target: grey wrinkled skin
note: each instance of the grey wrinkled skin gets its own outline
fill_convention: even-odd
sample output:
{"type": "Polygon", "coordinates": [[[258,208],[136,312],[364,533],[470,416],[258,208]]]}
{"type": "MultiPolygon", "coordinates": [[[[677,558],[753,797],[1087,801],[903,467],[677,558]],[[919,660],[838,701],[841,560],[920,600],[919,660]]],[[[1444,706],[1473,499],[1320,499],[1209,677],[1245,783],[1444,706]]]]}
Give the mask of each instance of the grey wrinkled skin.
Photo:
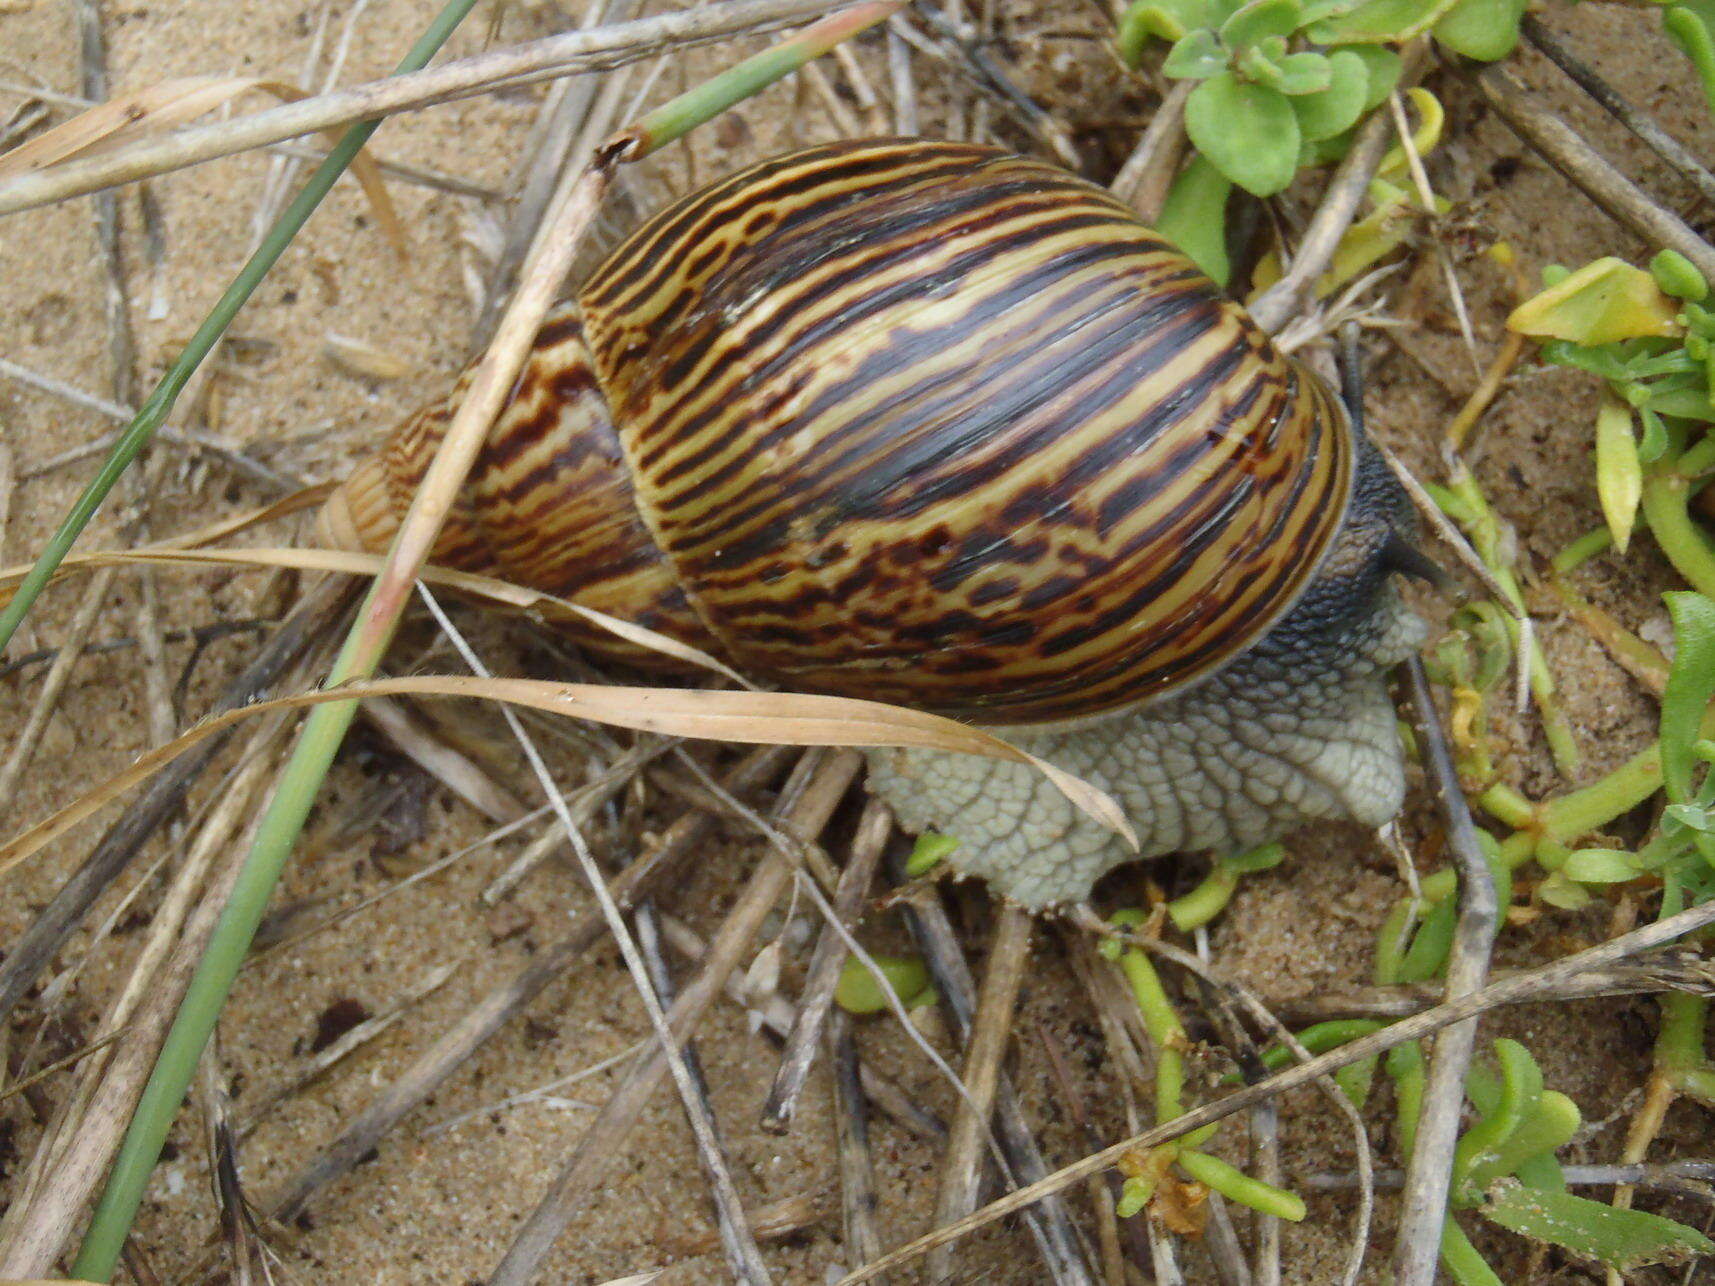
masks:
{"type": "Polygon", "coordinates": [[[992,731],[1105,790],[1118,801],[1138,834],[1141,852],[1078,810],[1041,773],[1027,765],[927,750],[889,749],[870,752],[869,787],[890,805],[908,832],[938,831],[960,840],[946,862],[960,874],[981,876],[998,892],[1033,910],[1085,899],[1097,878],[1126,861],[1186,850],[1240,851],[1276,839],[1314,820],[1343,819],[1377,827],[1398,813],[1404,794],[1403,756],[1385,674],[1422,641],[1424,627],[1389,583],[1400,541],[1413,539],[1407,502],[1373,451],[1364,446],[1348,521],[1304,597],[1257,644],[1215,675],[1143,709],[1063,732],[992,731]]]}

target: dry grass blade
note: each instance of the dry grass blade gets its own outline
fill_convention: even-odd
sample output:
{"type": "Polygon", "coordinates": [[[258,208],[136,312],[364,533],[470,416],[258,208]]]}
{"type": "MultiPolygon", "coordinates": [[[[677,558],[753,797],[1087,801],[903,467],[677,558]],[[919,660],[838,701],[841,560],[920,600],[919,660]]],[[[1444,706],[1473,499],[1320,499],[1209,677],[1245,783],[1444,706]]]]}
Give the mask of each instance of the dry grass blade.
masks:
{"type": "Polygon", "coordinates": [[[363,715],[404,755],[491,821],[504,824],[521,818],[527,811],[516,797],[468,756],[412,716],[405,705],[383,698],[364,702],[363,715]]]}
{"type": "MultiPolygon", "coordinates": [[[[99,157],[141,137],[147,137],[202,116],[252,92],[263,91],[288,102],[302,101],[310,95],[295,85],[260,77],[224,77],[194,76],[160,82],[100,103],[31,139],[0,156],[0,181],[38,172],[68,159],[99,157]]],[[[407,246],[403,226],[386,191],[379,166],[371,155],[360,151],[351,166],[389,240],[402,254],[407,246]]]]}
{"type": "Polygon", "coordinates": [[[361,682],[257,703],[212,717],[168,744],[144,753],[131,767],[0,847],[1,876],[185,751],[249,717],[272,711],[382,696],[445,696],[482,698],[655,734],[744,743],[857,747],[921,747],[997,758],[1034,766],[1088,816],[1131,839],[1128,823],[1111,797],[1070,774],[990,734],[939,716],[857,699],[811,695],[630,687],[462,676],[417,676],[361,682]]]}
{"type": "Polygon", "coordinates": [[[836,1139],[841,1187],[844,1244],[848,1254],[859,1263],[878,1257],[882,1249],[875,1223],[876,1195],[868,1132],[868,1107],[861,1080],[861,1075],[849,1017],[843,1011],[831,1014],[825,1031],[835,1096],[836,1139]]]}

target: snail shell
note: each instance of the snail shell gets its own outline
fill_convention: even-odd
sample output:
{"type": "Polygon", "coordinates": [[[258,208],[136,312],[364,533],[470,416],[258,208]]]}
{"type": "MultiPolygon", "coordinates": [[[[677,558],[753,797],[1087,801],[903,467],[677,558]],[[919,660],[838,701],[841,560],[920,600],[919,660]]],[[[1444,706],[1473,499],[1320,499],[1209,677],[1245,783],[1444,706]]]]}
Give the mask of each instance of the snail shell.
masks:
{"type": "MultiPolygon", "coordinates": [[[[1342,407],[1315,373],[1283,354],[1187,260],[1102,190],[1040,162],[978,145],[887,139],[831,144],[764,161],[683,199],[637,229],[544,326],[511,402],[495,425],[434,558],[551,592],[673,636],[786,688],[879,699],[1013,729],[1076,728],[1183,694],[1245,656],[1306,597],[1348,522],[1361,450],[1342,407]]],[[[328,505],[323,530],[335,544],[385,548],[463,389],[404,425],[328,505]]],[[[613,659],[651,663],[629,644],[592,634],[585,642],[613,659]]]]}
{"type": "MultiPolygon", "coordinates": [[[[438,558],[568,596],[695,643],[752,675],[798,689],[868,697],[1004,725],[1058,723],[1108,713],[1184,685],[1240,655],[1301,595],[1342,519],[1351,485],[1352,444],[1342,411],[1319,379],[1279,351],[1186,260],[1103,191],[1039,162],[972,144],[885,141],[829,145],[764,162],[679,202],[634,232],[543,331],[515,398],[474,471],[468,501],[438,558]]],[[[432,452],[445,408],[411,422],[344,494],[356,542],[381,549],[432,452]]]]}

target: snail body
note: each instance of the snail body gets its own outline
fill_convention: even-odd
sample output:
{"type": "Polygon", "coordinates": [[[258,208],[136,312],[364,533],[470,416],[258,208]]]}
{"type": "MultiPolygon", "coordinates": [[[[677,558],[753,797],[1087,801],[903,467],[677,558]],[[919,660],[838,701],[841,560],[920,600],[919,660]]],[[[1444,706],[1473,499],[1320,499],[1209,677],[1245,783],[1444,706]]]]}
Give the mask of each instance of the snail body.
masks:
{"type": "MultiPolygon", "coordinates": [[[[548,322],[434,555],[437,561],[503,576],[669,634],[780,687],[889,701],[985,724],[1115,793],[1151,853],[1257,844],[1317,816],[1377,823],[1399,808],[1403,768],[1381,673],[1415,643],[1418,628],[1388,586],[1389,553],[1408,519],[1402,497],[1321,379],[1284,354],[1182,256],[1104,192],[1052,167],[988,147],[896,139],[839,143],[767,160],[685,198],[636,230],[548,322]]],[[[962,840],[951,861],[1032,907],[1083,897],[1100,874],[1133,854],[1023,768],[959,755],[884,750],[871,755],[871,781],[909,829],[945,829],[962,840]]],[[[459,395],[407,422],[329,504],[322,529],[340,545],[384,549],[459,395]]],[[[627,643],[588,635],[593,651],[630,663],[660,664],[627,643]]]]}

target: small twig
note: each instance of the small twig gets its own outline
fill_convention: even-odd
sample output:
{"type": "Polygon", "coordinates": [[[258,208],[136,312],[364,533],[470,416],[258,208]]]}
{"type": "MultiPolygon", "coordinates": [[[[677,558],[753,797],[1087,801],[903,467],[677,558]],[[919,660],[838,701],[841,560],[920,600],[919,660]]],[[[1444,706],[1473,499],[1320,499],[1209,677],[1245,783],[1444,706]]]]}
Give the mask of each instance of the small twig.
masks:
{"type": "MultiPolygon", "coordinates": [[[[524,1286],[535,1277],[535,1269],[594,1188],[667,1068],[659,1047],[648,1049],[603,1107],[515,1237],[490,1279],[491,1286],[524,1286]]],[[[771,850],[762,860],[716,936],[703,967],[677,999],[666,1017],[675,1039],[686,1039],[760,930],[764,920],[795,875],[794,867],[780,852],[771,850]]],[[[823,757],[814,777],[791,806],[786,825],[803,838],[819,832],[856,775],[863,760],[853,751],[839,751],[823,757]]]]}
{"type": "Polygon", "coordinates": [[[1706,202],[1715,205],[1715,177],[1690,150],[1660,127],[1652,118],[1629,103],[1591,67],[1579,59],[1535,15],[1526,13],[1521,26],[1528,40],[1605,110],[1619,121],[1696,188],[1706,202]]]}
{"type": "MultiPolygon", "coordinates": [[[[241,451],[200,432],[163,426],[154,434],[157,440],[204,453],[222,462],[239,474],[272,490],[289,491],[301,489],[302,481],[256,461],[241,451]]],[[[93,395],[54,377],[40,374],[0,356],[0,375],[47,393],[122,423],[129,423],[136,413],[132,409],[111,400],[93,395]]],[[[67,465],[106,452],[116,435],[109,435],[19,471],[18,481],[27,481],[67,465]]]]}
{"type": "Polygon", "coordinates": [[[461,750],[426,727],[422,721],[412,716],[406,702],[392,698],[371,698],[362,702],[362,714],[395,749],[493,823],[505,824],[523,816],[527,810],[515,795],[461,750]]]}
{"type": "Polygon", "coordinates": [[[835,1098],[835,1121],[846,1255],[849,1263],[865,1262],[881,1254],[881,1242],[875,1223],[877,1200],[868,1133],[868,1109],[849,1017],[841,1010],[830,1014],[825,1033],[835,1098]]]}
{"type": "MultiPolygon", "coordinates": [[[[1102,1175],[1090,1175],[1086,1181],[1086,1187],[1097,1222],[1097,1242],[1106,1286],[1126,1286],[1126,1263],[1120,1241],[1115,1197],[1120,1185],[1111,1175],[1105,1182],[1102,1175]]],[[[1047,1026],[1038,1021],[1036,1028],[1058,1088],[1086,1145],[1093,1148],[1100,1146],[1100,1136],[1089,1118],[1086,1102],[1070,1069],[1059,1043],[1047,1026]]]]}
{"type": "MultiPolygon", "coordinates": [[[[1430,1286],[1434,1282],[1464,1095],[1464,1080],[1476,1045],[1476,1018],[1449,1027],[1438,1036],[1426,1079],[1406,1183],[1392,1265],[1396,1286],[1430,1286]]],[[[1446,970],[1446,995],[1450,1002],[1480,991],[1486,977],[1499,915],[1494,885],[1463,794],[1421,660],[1411,657],[1402,667],[1410,691],[1420,750],[1443,822],[1447,846],[1458,867],[1461,909],[1446,970]]]]}
{"type": "Polygon", "coordinates": [[[1333,176],[1286,272],[1248,309],[1255,320],[1269,333],[1277,333],[1299,314],[1354,219],[1371,180],[1386,151],[1391,121],[1379,111],[1359,130],[1348,153],[1333,176]]]}
{"type": "MultiPolygon", "coordinates": [[[[1644,1163],[1629,1165],[1564,1165],[1560,1167],[1561,1175],[1569,1186],[1602,1186],[1628,1184],[1689,1197],[1707,1202],[1715,1202],[1715,1160],[1681,1160],[1659,1163],[1644,1163]]],[[[1346,1191],[1358,1186],[1358,1176],[1350,1174],[1311,1174],[1300,1179],[1304,1187],[1316,1191],[1331,1192],[1346,1191]]],[[[1377,1190],[1396,1191],[1404,1187],[1404,1170],[1378,1170],[1372,1178],[1377,1190]]]]}
{"type": "MultiPolygon", "coordinates": [[[[843,938],[832,926],[825,926],[811,955],[799,997],[797,1012],[776,1077],[761,1112],[761,1128],[778,1133],[788,1130],[815,1054],[821,1025],[826,1019],[846,954],[843,938]]],[[[892,814],[878,798],[870,799],[851,843],[850,853],[832,902],[836,913],[848,928],[856,925],[893,826],[892,814]]]]}
{"type": "Polygon", "coordinates": [[[1159,217],[1179,164],[1185,142],[1184,111],[1186,102],[1198,82],[1186,80],[1177,83],[1157,108],[1139,142],[1110,185],[1112,193],[1131,207],[1145,223],[1153,224],[1159,217]]]}
{"type": "MultiPolygon", "coordinates": [[[[694,1044],[687,1040],[681,1051],[693,1093],[681,1097],[688,1118],[695,1118],[691,1124],[700,1163],[708,1180],[722,1247],[735,1280],[747,1286],[767,1285],[771,1279],[735,1186],[710,1101],[708,1083],[694,1044]]],[[[670,1006],[674,997],[670,970],[660,939],[659,919],[652,902],[644,900],[633,914],[640,949],[661,1003],[670,1006]]]]}
{"type": "Polygon", "coordinates": [[[1690,260],[1705,277],[1715,277],[1715,249],[1673,213],[1662,207],[1597,152],[1557,116],[1541,104],[1509,70],[1496,63],[1471,76],[1486,99],[1515,133],[1618,223],[1653,247],[1673,249],[1690,260]]]}
{"type": "MultiPolygon", "coordinates": [[[[576,917],[563,938],[540,951],[525,968],[484,995],[351,1121],[324,1151],[289,1180],[272,1207],[274,1219],[285,1221],[298,1215],[316,1190],[351,1169],[376,1146],[385,1133],[426,1098],[513,1016],[530,1003],[548,984],[580,960],[601,936],[603,921],[593,910],[576,917]]],[[[713,826],[704,814],[685,814],[609,884],[618,905],[626,907],[682,867],[713,826]]],[[[754,789],[778,770],[789,751],[782,747],[765,747],[748,754],[727,776],[728,785],[739,792],[754,789]]]]}
{"type": "Polygon", "coordinates": [[[896,18],[889,22],[887,30],[889,75],[894,107],[894,128],[896,133],[905,136],[913,136],[919,131],[916,86],[911,59],[911,46],[900,33],[901,19],[896,18]]]}
{"type": "MultiPolygon", "coordinates": [[[[907,924],[927,966],[955,1041],[962,1046],[968,1042],[976,1004],[976,987],[957,936],[935,891],[924,890],[904,898],[901,903],[907,924]]],[[[1057,1196],[1025,1211],[1025,1219],[1054,1281],[1088,1281],[1067,1204],[1057,1196]]],[[[1046,1168],[1009,1078],[1002,1074],[997,1084],[995,1132],[1004,1163],[1020,1183],[1033,1184],[1046,1168]]]]}
{"type": "MultiPolygon", "coordinates": [[[[975,1207],[981,1178],[982,1146],[1013,1025],[1017,1001],[1029,957],[1034,921],[1029,912],[1008,902],[998,910],[987,965],[970,1028],[963,1078],[969,1095],[958,1103],[943,1161],[935,1214],[936,1224],[946,1224],[965,1216],[975,1207]]],[[[948,1256],[930,1255],[927,1279],[938,1282],[948,1279],[953,1264],[948,1256]]]]}
{"type": "Polygon", "coordinates": [[[825,0],[736,0],[728,4],[678,11],[591,30],[572,32],[444,63],[430,69],[372,81],[207,125],[185,127],[164,136],[147,136],[88,158],[68,161],[0,183],[0,214],[31,208],[337,126],[421,108],[503,88],[514,88],[551,78],[606,69],[642,59],[669,48],[703,44],[742,33],[767,31],[829,10],[825,0]]]}
{"type": "MultiPolygon", "coordinates": [[[[911,11],[928,26],[939,41],[952,48],[968,70],[973,84],[980,90],[1000,101],[1026,130],[1045,145],[1074,173],[1082,173],[1083,164],[1065,128],[1051,115],[1019,88],[1006,73],[969,34],[953,21],[949,14],[934,4],[918,2],[911,11]]],[[[897,29],[909,39],[910,27],[902,23],[897,29]]]]}
{"type": "MultiPolygon", "coordinates": [[[[1573,978],[1528,997],[1532,1003],[1553,1003],[1594,998],[1655,993],[1670,990],[1715,997],[1715,965],[1698,957],[1688,956],[1645,963],[1635,962],[1598,970],[1573,978]]],[[[1344,1018],[1371,1018],[1390,1020],[1424,1012],[1435,1007],[1442,997],[1439,984],[1425,983],[1361,988],[1281,999],[1269,1002],[1285,1021],[1297,1027],[1344,1018]]],[[[1498,970],[1496,978],[1516,977],[1520,970],[1498,970]]]]}

